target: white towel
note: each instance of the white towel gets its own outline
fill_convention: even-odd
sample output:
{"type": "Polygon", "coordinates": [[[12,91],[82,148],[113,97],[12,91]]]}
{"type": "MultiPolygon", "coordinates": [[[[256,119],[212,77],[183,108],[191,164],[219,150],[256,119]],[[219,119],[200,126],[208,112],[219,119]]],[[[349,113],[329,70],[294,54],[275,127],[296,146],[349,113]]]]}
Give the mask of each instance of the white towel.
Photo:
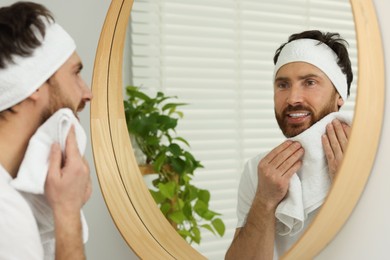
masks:
{"type": "Polygon", "coordinates": [[[330,123],[333,119],[337,119],[349,125],[352,125],[352,115],[345,112],[335,112],[326,116],[308,129],[300,134],[290,139],[291,140],[300,142],[305,151],[302,166],[298,173],[292,176],[288,192],[286,196],[277,207],[275,215],[277,219],[276,230],[279,235],[294,235],[302,229],[305,221],[309,214],[322,205],[328,193],[331,184],[325,155],[323,149],[321,137],[326,131],[326,125],[330,123]]]}
{"type": "MultiPolygon", "coordinates": [[[[52,211],[44,195],[44,188],[49,166],[49,157],[51,149],[51,145],[55,142],[59,142],[62,152],[64,153],[67,135],[72,125],[75,125],[75,130],[77,142],[80,154],[84,154],[86,146],[86,135],[82,127],[70,109],[65,108],[59,110],[55,113],[43,124],[37,130],[30,140],[23,160],[20,167],[16,178],[11,183],[17,190],[21,191],[22,195],[26,198],[31,207],[38,224],[42,242],[44,246],[46,255],[46,249],[50,248],[54,250],[54,221],[52,211]]],[[[83,233],[83,242],[86,243],[88,239],[88,227],[83,213],[81,210],[81,217],[83,233]]]]}

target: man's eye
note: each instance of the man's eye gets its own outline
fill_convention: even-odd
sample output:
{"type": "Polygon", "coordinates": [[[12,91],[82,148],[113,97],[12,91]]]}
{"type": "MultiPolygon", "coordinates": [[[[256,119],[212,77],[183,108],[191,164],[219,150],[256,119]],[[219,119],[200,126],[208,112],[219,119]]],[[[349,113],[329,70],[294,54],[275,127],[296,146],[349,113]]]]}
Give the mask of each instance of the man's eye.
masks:
{"type": "Polygon", "coordinates": [[[278,83],[277,86],[278,88],[283,89],[287,88],[288,86],[288,84],[284,82],[280,82],[282,83],[278,83]]]}
{"type": "Polygon", "coordinates": [[[306,83],[306,85],[311,86],[311,85],[315,85],[316,83],[316,81],[312,80],[307,80],[306,83]]]}

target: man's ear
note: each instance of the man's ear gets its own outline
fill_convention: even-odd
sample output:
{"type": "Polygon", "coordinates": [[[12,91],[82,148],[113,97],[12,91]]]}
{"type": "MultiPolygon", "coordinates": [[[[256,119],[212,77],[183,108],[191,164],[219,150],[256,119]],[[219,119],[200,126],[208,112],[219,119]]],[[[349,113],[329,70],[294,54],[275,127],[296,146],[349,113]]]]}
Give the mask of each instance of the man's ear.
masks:
{"type": "Polygon", "coordinates": [[[45,83],[32,93],[28,98],[29,99],[35,101],[39,100],[41,98],[42,94],[42,88],[46,85],[44,84],[48,84],[46,81],[45,83]]]}
{"type": "Polygon", "coordinates": [[[344,105],[344,101],[341,96],[339,96],[337,102],[338,107],[340,107],[344,105]]]}
{"type": "Polygon", "coordinates": [[[35,101],[37,101],[38,100],[40,96],[39,89],[37,89],[37,90],[32,93],[34,94],[32,94],[27,98],[32,100],[35,101]]]}

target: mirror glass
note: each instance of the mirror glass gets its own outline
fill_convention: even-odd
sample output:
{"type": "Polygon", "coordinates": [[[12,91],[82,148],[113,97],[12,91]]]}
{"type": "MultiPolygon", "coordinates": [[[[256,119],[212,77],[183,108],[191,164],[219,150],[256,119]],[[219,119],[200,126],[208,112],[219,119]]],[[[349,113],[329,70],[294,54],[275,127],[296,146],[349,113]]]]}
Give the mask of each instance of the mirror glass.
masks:
{"type": "MultiPolygon", "coordinates": [[[[236,206],[238,185],[244,163],[250,158],[262,152],[268,151],[284,140],[274,117],[272,80],[274,52],[291,34],[311,29],[340,33],[349,43],[349,51],[354,74],[354,80],[351,87],[351,95],[342,110],[353,111],[355,102],[357,75],[357,50],[353,17],[349,0],[304,0],[284,1],[266,0],[258,1],[252,0],[208,1],[141,0],[134,2],[128,27],[123,60],[123,70],[124,87],[130,85],[141,87],[147,94],[154,95],[159,90],[170,96],[178,96],[175,101],[189,104],[180,108],[184,115],[177,126],[177,134],[189,141],[191,152],[205,167],[196,171],[193,180],[194,184],[200,188],[209,190],[211,194],[210,208],[221,214],[226,227],[225,235],[221,238],[206,230],[202,231],[202,239],[200,245],[192,245],[208,259],[223,259],[225,253],[232,240],[236,225],[236,206]]],[[[138,160],[142,161],[142,155],[135,149],[138,160]]]]}

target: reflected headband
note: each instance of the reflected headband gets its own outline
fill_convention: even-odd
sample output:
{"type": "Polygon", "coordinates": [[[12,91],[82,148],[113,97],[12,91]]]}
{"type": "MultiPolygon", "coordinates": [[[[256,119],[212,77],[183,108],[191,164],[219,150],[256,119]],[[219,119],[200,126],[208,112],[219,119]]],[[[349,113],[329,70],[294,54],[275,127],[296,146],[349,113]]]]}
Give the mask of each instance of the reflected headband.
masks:
{"type": "Polygon", "coordinates": [[[292,41],[286,44],[281,51],[274,69],[274,80],[279,69],[284,65],[293,62],[306,62],[315,66],[327,75],[344,101],[346,101],[348,91],[346,75],[342,71],[338,64],[337,65],[338,58],[337,54],[327,45],[317,40],[309,39],[305,38],[292,41]]]}

